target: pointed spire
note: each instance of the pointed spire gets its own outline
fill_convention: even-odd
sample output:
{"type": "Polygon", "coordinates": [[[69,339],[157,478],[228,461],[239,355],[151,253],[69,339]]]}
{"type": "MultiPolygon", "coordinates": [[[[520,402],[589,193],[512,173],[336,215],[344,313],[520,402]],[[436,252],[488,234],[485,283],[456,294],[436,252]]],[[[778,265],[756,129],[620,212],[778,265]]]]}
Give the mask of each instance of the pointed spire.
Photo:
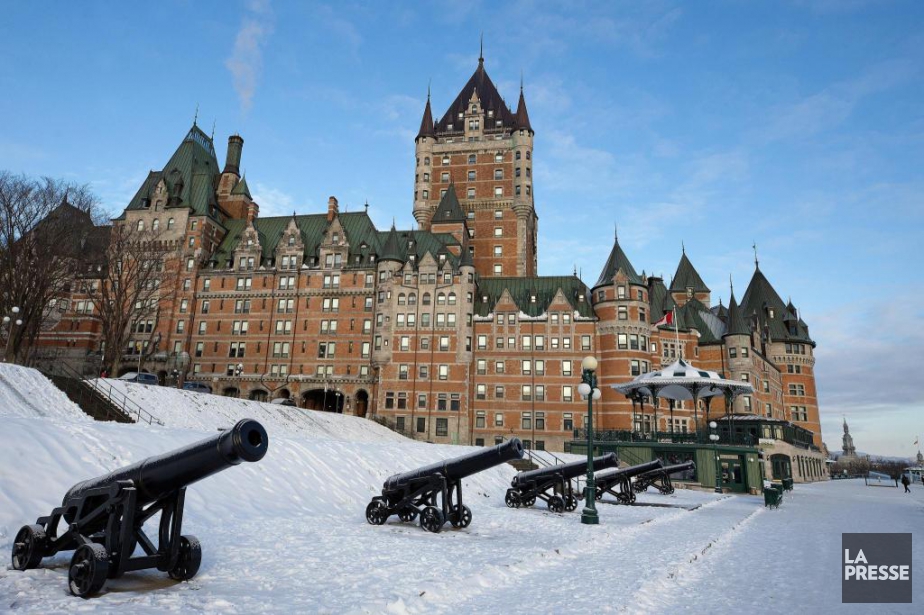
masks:
{"type": "Polygon", "coordinates": [[[531,126],[527,110],[525,98],[521,82],[521,87],[517,109],[516,114],[516,124],[517,128],[529,130],[531,134],[534,132],[531,126]]]}
{"type": "Polygon", "coordinates": [[[483,30],[480,37],[479,65],[483,64],[484,60],[483,53],[483,30]]]}
{"type": "Polygon", "coordinates": [[[199,109],[199,105],[197,102],[196,106],[194,118],[193,126],[197,126],[198,113],[199,109]]]}
{"type": "Polygon", "coordinates": [[[379,259],[380,261],[391,260],[403,262],[397,233],[394,220],[383,247],[383,253],[379,259]]]}
{"type": "Polygon", "coordinates": [[[693,266],[685,253],[685,247],[682,243],[683,249],[682,256],[680,262],[672,280],[670,287],[670,292],[686,292],[687,288],[693,288],[693,292],[710,292],[700,276],[693,266]]]}
{"type": "Polygon", "coordinates": [[[757,250],[756,241],[753,244],[754,255],[755,269],[759,269],[759,265],[758,254],[757,250]]]}
{"type": "Polygon", "coordinates": [[[611,284],[613,278],[621,268],[631,283],[642,284],[642,280],[623,251],[618,241],[618,234],[614,238],[614,245],[606,263],[595,285],[599,286],[611,284]]]}
{"type": "Polygon", "coordinates": [[[460,205],[454,185],[454,182],[451,182],[433,214],[431,220],[431,224],[464,222],[466,218],[465,214],[460,205]]]}
{"type": "Polygon", "coordinates": [[[215,127],[216,129],[217,120],[213,118],[213,125],[210,137],[210,140],[214,141],[215,127]]]}
{"type": "Polygon", "coordinates": [[[246,181],[246,175],[244,175],[238,183],[234,187],[231,191],[231,195],[244,195],[248,198],[252,198],[248,185],[246,181]]]}
{"type": "Polygon", "coordinates": [[[731,335],[749,335],[750,331],[746,323],[741,310],[735,298],[733,289],[732,287],[728,310],[726,326],[726,331],[723,337],[731,335]]]}
{"type": "Polygon", "coordinates": [[[430,101],[430,89],[428,84],[428,91],[427,100],[420,127],[417,137],[418,140],[422,137],[434,137],[435,134],[430,101]]]}

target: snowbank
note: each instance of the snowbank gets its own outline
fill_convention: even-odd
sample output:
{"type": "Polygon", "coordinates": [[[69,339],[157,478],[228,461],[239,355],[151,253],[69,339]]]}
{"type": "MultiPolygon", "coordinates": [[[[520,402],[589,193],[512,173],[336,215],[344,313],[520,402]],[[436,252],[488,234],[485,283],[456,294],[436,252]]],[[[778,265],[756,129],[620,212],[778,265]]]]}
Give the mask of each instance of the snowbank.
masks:
{"type": "Polygon", "coordinates": [[[61,418],[71,420],[88,421],[93,420],[88,416],[48,379],[37,370],[10,364],[0,363],[0,416],[61,418]]]}
{"type": "Polygon", "coordinates": [[[385,442],[408,441],[404,437],[375,422],[362,418],[271,404],[182,390],[170,387],[150,386],[113,379],[100,380],[104,389],[110,386],[115,390],[124,394],[168,427],[184,428],[208,431],[230,427],[242,418],[252,418],[260,421],[271,435],[296,435],[304,437],[343,440],[355,442],[385,442]]]}

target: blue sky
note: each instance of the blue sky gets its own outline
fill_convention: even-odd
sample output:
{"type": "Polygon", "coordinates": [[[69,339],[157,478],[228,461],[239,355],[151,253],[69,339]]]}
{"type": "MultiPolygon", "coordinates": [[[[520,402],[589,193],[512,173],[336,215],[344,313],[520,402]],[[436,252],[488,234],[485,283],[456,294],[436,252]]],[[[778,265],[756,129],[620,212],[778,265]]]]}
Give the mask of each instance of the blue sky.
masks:
{"type": "Polygon", "coordinates": [[[367,199],[376,224],[411,227],[414,139],[430,82],[435,115],[441,115],[477,65],[479,34],[484,31],[485,68],[513,107],[522,73],[535,139],[535,174],[541,275],[568,274],[576,266],[593,283],[611,248],[614,224],[635,268],[671,277],[682,245],[708,285],[727,303],[729,274],[742,295],[753,271],[752,242],[757,241],[761,267],[783,298],[793,297],[817,342],[817,371],[825,441],[839,450],[841,416],[846,415],[861,451],[911,456],[915,435],[924,435],[924,381],[915,365],[924,358],[924,280],[919,262],[924,230],[924,87],[924,4],[910,0],[724,1],[693,3],[663,2],[548,3],[544,2],[321,3],[268,2],[3,2],[0,35],[0,169],[90,182],[113,213],[125,205],[149,169],[161,169],[188,129],[198,104],[200,127],[214,131],[220,161],[228,135],[238,131],[245,139],[243,167],[264,215],[319,211],[334,194],[343,207],[359,208],[367,199]]]}

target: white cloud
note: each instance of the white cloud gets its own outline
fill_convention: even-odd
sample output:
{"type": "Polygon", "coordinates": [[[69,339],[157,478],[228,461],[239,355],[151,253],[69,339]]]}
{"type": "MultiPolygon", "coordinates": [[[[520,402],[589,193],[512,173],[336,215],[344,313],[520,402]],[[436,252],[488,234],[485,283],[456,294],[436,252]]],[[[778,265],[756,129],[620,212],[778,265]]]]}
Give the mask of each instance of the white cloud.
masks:
{"type": "Polygon", "coordinates": [[[255,202],[260,206],[260,218],[289,215],[301,209],[302,213],[307,212],[317,213],[317,208],[312,201],[297,202],[295,197],[281,190],[256,181],[253,185],[252,195],[255,202]]]}
{"type": "Polygon", "coordinates": [[[244,16],[237,34],[232,54],[226,61],[225,65],[232,75],[234,87],[239,96],[242,112],[247,113],[252,105],[262,68],[262,48],[273,29],[272,14],[269,0],[253,0],[247,4],[248,14],[244,16]]]}

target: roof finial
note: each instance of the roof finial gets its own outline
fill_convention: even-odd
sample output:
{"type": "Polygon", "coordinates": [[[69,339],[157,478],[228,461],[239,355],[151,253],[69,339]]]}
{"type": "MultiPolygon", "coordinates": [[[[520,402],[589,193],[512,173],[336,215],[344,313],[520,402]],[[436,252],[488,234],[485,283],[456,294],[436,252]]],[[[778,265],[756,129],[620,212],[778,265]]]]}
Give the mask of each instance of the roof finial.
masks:
{"type": "Polygon", "coordinates": [[[524,75],[522,67],[521,69],[521,77],[520,88],[521,94],[523,93],[524,85],[524,75]]]}
{"type": "Polygon", "coordinates": [[[756,241],[752,245],[754,252],[755,269],[759,269],[759,265],[756,241]]]}
{"type": "Polygon", "coordinates": [[[685,245],[683,239],[682,242],[682,254],[685,255],[685,245]]]}
{"type": "Polygon", "coordinates": [[[734,293],[733,282],[732,278],[732,274],[729,274],[730,289],[732,294],[734,293]]]}
{"type": "Polygon", "coordinates": [[[213,125],[211,133],[210,140],[214,141],[215,128],[216,126],[217,120],[213,119],[213,125]]]}
{"type": "Polygon", "coordinates": [[[577,269],[576,262],[573,266],[573,273],[574,277],[577,277],[577,269]]]}
{"type": "Polygon", "coordinates": [[[483,31],[481,32],[480,41],[479,62],[479,64],[483,64],[484,60],[483,53],[483,31]]]}
{"type": "Polygon", "coordinates": [[[614,239],[617,243],[618,241],[618,223],[614,223],[614,239]]]}
{"type": "Polygon", "coordinates": [[[199,108],[199,104],[197,102],[194,118],[194,126],[198,125],[197,124],[198,112],[199,108]]]}
{"type": "Polygon", "coordinates": [[[432,77],[428,79],[427,99],[429,103],[431,93],[431,89],[432,77]]]}

